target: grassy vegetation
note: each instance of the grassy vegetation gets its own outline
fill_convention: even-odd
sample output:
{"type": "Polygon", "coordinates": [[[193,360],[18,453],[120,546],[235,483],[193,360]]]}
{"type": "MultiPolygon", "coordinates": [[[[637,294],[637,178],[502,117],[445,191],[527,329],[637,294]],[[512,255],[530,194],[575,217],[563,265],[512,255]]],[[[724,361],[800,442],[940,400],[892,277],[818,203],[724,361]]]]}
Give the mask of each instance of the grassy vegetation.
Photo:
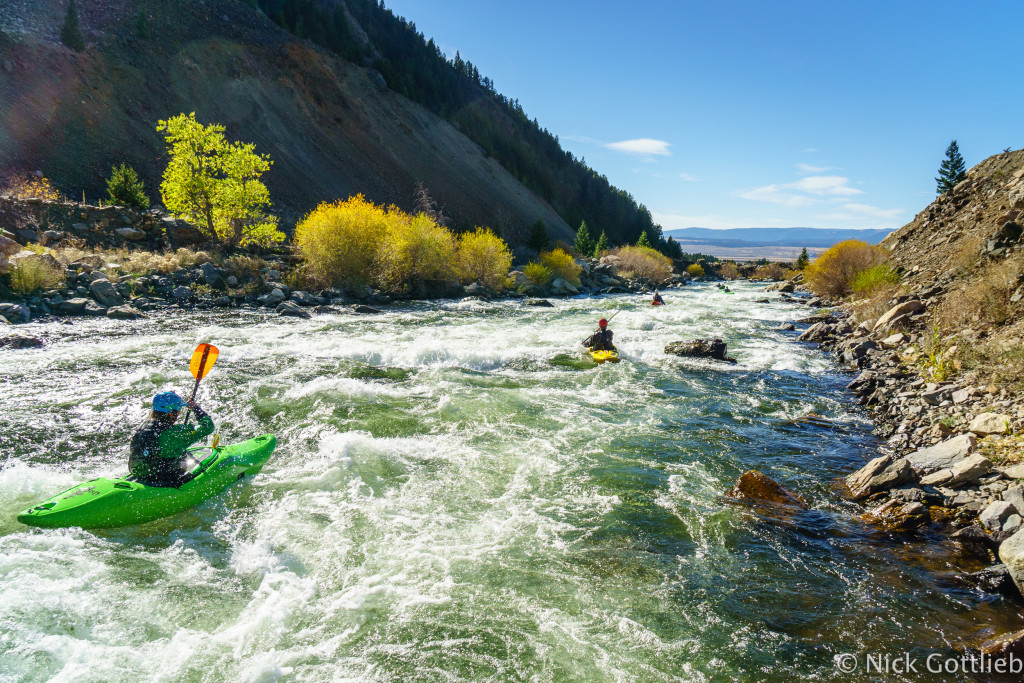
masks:
{"type": "Polygon", "coordinates": [[[738,267],[735,263],[731,261],[723,262],[719,269],[719,273],[725,280],[736,280],[742,277],[738,267]]]}
{"type": "Polygon", "coordinates": [[[860,274],[884,262],[885,251],[877,246],[858,240],[846,240],[831,247],[810,263],[805,272],[810,289],[817,295],[832,298],[843,298],[853,291],[854,282],[860,274]]]}
{"type": "Polygon", "coordinates": [[[28,294],[36,291],[50,289],[63,282],[63,272],[58,268],[40,258],[22,258],[12,263],[9,273],[11,290],[19,294],[28,294]]]}
{"type": "Polygon", "coordinates": [[[1009,299],[1019,284],[1024,262],[1024,255],[1019,254],[989,264],[981,268],[969,283],[948,294],[939,306],[938,313],[940,327],[947,332],[956,332],[966,327],[976,327],[980,325],[1002,325],[1010,320],[1019,304],[1015,306],[1009,299]]]}

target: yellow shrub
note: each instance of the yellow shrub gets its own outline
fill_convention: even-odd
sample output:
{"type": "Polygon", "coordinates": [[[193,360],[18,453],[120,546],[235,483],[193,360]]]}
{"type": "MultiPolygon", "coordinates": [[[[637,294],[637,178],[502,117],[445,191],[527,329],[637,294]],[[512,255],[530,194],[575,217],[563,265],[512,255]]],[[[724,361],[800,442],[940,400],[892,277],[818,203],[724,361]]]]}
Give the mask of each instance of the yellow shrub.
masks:
{"type": "Polygon", "coordinates": [[[524,275],[529,279],[532,284],[539,286],[547,284],[552,278],[552,271],[547,267],[541,264],[534,262],[530,262],[523,270],[524,275]]]}
{"type": "Polygon", "coordinates": [[[705,273],[703,267],[699,264],[694,263],[689,265],[686,270],[688,274],[695,278],[703,277],[705,273]]]}
{"type": "Polygon", "coordinates": [[[572,256],[559,246],[552,250],[541,253],[538,258],[541,265],[549,269],[555,278],[561,278],[576,286],[580,284],[579,276],[582,270],[581,266],[575,262],[572,256]]]}
{"type": "Polygon", "coordinates": [[[54,267],[42,259],[32,257],[19,259],[11,263],[9,272],[11,289],[17,293],[26,294],[55,287],[63,282],[63,272],[59,269],[54,267]]]}
{"type": "Polygon", "coordinates": [[[817,295],[835,298],[843,297],[850,293],[856,277],[861,273],[884,261],[884,249],[859,240],[846,240],[832,246],[812,262],[805,271],[808,283],[812,291],[817,295]]]}
{"type": "Polygon", "coordinates": [[[438,224],[425,213],[409,216],[392,207],[387,214],[386,229],[375,266],[377,284],[386,290],[397,291],[406,283],[414,281],[437,280],[447,280],[454,277],[455,271],[456,239],[448,229],[438,224]]]}
{"type": "Polygon", "coordinates": [[[755,270],[754,277],[760,279],[780,280],[785,278],[786,272],[782,266],[775,262],[759,266],[755,270]]]}
{"type": "Polygon", "coordinates": [[[323,203],[296,225],[294,240],[306,263],[308,274],[316,284],[327,286],[354,284],[365,284],[372,279],[374,266],[384,237],[388,230],[388,222],[393,218],[388,211],[369,202],[360,194],[343,202],[323,203]]]}
{"type": "Polygon", "coordinates": [[[458,256],[458,278],[466,283],[477,282],[496,291],[506,286],[512,261],[512,254],[504,240],[493,233],[489,228],[477,227],[474,232],[467,232],[459,235],[458,256]]]}
{"type": "Polygon", "coordinates": [[[0,193],[20,199],[36,198],[53,201],[60,201],[62,198],[60,193],[47,178],[33,175],[18,175],[10,177],[0,193]]]}
{"type": "Polygon", "coordinates": [[[735,280],[741,278],[741,274],[737,265],[731,261],[723,262],[719,269],[719,273],[725,280],[735,280]]]}
{"type": "Polygon", "coordinates": [[[612,254],[618,256],[617,269],[622,276],[627,278],[644,277],[658,284],[672,277],[672,262],[670,258],[651,248],[640,246],[625,246],[612,250],[612,254]]]}

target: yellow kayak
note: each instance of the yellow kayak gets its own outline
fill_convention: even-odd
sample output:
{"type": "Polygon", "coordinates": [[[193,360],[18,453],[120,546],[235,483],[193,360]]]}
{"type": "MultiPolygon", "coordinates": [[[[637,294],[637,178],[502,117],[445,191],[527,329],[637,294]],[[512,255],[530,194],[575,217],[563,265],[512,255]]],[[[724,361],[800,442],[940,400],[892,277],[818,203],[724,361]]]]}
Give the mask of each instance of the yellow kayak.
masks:
{"type": "Polygon", "coordinates": [[[590,350],[590,354],[595,363],[613,362],[617,363],[620,359],[619,355],[617,351],[610,351],[602,350],[596,351],[590,350]]]}

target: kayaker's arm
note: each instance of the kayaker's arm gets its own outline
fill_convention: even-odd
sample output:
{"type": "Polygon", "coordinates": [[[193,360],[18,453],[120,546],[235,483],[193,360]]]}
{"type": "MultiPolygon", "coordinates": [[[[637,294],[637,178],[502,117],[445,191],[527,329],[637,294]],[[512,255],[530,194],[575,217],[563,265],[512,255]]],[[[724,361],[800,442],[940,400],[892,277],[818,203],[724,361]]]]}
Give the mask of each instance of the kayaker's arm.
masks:
{"type": "Polygon", "coordinates": [[[192,408],[198,421],[193,425],[174,425],[161,432],[159,439],[161,457],[170,458],[179,458],[189,446],[213,433],[215,427],[211,418],[197,405],[193,404],[192,408]]]}

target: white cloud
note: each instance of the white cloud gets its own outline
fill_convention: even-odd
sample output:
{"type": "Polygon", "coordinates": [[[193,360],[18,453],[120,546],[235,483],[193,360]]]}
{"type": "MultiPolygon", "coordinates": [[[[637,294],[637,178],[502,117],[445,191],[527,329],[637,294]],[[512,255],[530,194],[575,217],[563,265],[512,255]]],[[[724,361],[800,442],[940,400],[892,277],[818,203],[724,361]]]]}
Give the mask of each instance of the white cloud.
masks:
{"type": "Polygon", "coordinates": [[[664,141],[646,138],[627,140],[605,144],[605,147],[628,154],[671,156],[669,149],[671,143],[664,141]]]}
{"type": "Polygon", "coordinates": [[[895,218],[904,213],[904,209],[897,208],[893,209],[883,209],[870,205],[854,203],[850,203],[843,206],[847,210],[860,215],[865,215],[873,217],[890,219],[895,218]]]}
{"type": "Polygon", "coordinates": [[[687,182],[700,182],[700,179],[687,173],[680,173],[679,177],[683,180],[687,182]]]}
{"type": "Polygon", "coordinates": [[[820,198],[841,198],[864,193],[863,191],[849,186],[847,178],[839,176],[811,176],[794,182],[768,185],[744,191],[738,191],[736,195],[749,200],[778,204],[789,207],[809,206],[820,202],[820,198]]]}
{"type": "Polygon", "coordinates": [[[835,167],[816,166],[800,163],[796,166],[801,173],[812,174],[822,173],[829,170],[835,170],[835,167]]]}
{"type": "Polygon", "coordinates": [[[750,190],[738,192],[738,196],[750,200],[783,205],[789,207],[809,206],[816,203],[816,199],[786,191],[787,185],[776,184],[764,186],[750,190]]]}
{"type": "Polygon", "coordinates": [[[816,195],[838,195],[845,196],[862,194],[863,191],[847,185],[849,179],[839,176],[811,176],[783,186],[816,195]]]}

